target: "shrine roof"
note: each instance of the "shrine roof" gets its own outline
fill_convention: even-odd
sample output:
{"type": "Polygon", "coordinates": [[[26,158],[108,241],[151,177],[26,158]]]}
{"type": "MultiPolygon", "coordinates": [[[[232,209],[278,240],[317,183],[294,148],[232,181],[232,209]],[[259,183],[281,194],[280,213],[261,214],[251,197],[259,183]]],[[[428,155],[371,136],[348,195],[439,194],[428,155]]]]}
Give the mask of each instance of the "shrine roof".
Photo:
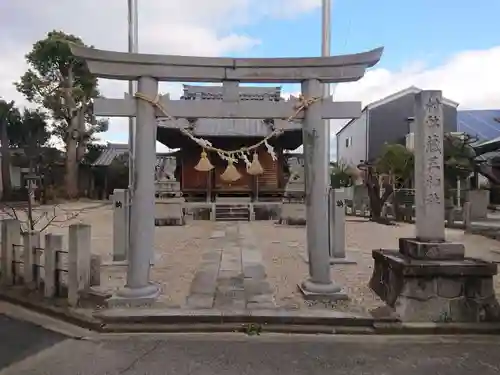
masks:
{"type": "MultiPolygon", "coordinates": [[[[265,137],[273,131],[273,125],[261,119],[213,119],[201,118],[195,120],[192,131],[195,136],[206,137],[265,137]]],[[[241,101],[281,101],[285,100],[281,96],[281,87],[251,86],[241,86],[239,88],[241,101]]],[[[184,92],[181,100],[222,100],[223,92],[223,86],[183,85],[184,92]]],[[[291,123],[281,122],[276,124],[276,127],[286,127],[285,131],[301,132],[301,123],[299,121],[291,123]]],[[[174,131],[179,131],[176,125],[173,121],[166,119],[158,119],[158,126],[164,128],[170,128],[174,131]]],[[[188,127],[189,125],[187,120],[181,119],[177,121],[188,127]]]]}
{"type": "MultiPolygon", "coordinates": [[[[272,131],[272,125],[267,123],[263,120],[255,119],[198,119],[191,131],[195,136],[206,137],[267,137],[272,131]]],[[[158,126],[176,132],[181,132],[173,122],[167,119],[158,119],[158,126]]],[[[301,132],[301,123],[297,122],[293,122],[289,123],[283,122],[286,127],[285,132],[301,132]]],[[[187,121],[185,121],[186,128],[188,126],[187,121]]]]}
{"type": "MultiPolygon", "coordinates": [[[[129,149],[128,144],[116,143],[108,143],[106,149],[104,149],[100,156],[92,163],[92,166],[106,167],[110,165],[115,159],[123,156],[127,157],[128,151],[129,149]]],[[[173,153],[156,153],[156,164],[157,166],[163,163],[164,159],[174,157],[173,153]]]]}

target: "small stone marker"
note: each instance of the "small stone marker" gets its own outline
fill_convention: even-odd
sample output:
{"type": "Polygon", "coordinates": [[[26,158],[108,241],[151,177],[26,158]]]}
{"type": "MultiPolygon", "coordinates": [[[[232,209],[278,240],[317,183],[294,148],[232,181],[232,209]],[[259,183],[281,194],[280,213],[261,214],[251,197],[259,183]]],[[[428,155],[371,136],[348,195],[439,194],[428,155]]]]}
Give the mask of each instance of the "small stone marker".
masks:
{"type": "Polygon", "coordinates": [[[346,193],[343,188],[340,189],[330,189],[330,202],[329,206],[330,216],[330,232],[329,236],[330,244],[330,264],[356,264],[355,260],[349,259],[346,255],[345,221],[345,203],[346,193]]]}
{"type": "Polygon", "coordinates": [[[128,191],[125,189],[115,189],[113,193],[113,261],[118,262],[127,260],[129,240],[128,230],[129,226],[128,224],[129,218],[128,191]]]}

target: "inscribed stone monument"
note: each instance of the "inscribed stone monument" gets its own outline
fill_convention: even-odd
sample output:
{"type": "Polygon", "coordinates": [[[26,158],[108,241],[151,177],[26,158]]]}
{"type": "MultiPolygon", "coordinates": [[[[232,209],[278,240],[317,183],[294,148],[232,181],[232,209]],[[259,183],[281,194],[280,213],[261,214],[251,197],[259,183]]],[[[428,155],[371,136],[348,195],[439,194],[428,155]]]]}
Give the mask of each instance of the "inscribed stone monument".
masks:
{"type": "Polygon", "coordinates": [[[440,91],[423,91],[416,96],[415,115],[416,123],[415,136],[416,144],[415,151],[416,238],[399,238],[399,250],[372,250],[375,264],[370,286],[380,298],[391,306],[402,321],[433,321],[474,322],[482,320],[497,320],[500,316],[500,308],[496,299],[493,284],[493,276],[497,274],[497,267],[495,263],[464,257],[465,250],[463,244],[446,242],[444,224],[443,123],[442,95],[440,91]]]}

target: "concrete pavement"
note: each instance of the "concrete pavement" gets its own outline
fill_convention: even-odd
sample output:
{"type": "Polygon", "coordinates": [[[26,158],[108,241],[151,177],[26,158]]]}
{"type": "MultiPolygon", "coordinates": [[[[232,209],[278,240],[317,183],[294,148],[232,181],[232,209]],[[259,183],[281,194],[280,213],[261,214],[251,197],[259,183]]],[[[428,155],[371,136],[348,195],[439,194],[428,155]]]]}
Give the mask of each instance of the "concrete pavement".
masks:
{"type": "Polygon", "coordinates": [[[261,375],[294,374],[378,375],[383,374],[411,375],[448,374],[462,375],[476,373],[484,375],[500,373],[500,359],[498,355],[500,338],[492,337],[481,337],[335,336],[280,335],[272,334],[251,337],[240,334],[172,334],[168,335],[102,335],[85,340],[68,339],[3,371],[0,375],[40,375],[44,374],[115,375],[158,375],[162,374],[191,375],[234,375],[257,374],[261,375]]]}

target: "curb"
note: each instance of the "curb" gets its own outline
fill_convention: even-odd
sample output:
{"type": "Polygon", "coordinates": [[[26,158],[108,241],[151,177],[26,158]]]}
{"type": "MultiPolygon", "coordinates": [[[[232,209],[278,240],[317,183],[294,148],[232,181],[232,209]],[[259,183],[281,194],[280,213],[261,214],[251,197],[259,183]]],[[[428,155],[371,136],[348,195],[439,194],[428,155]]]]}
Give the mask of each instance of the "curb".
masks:
{"type": "Polygon", "coordinates": [[[68,309],[63,307],[54,306],[44,303],[29,300],[18,296],[14,296],[3,291],[0,295],[0,300],[16,305],[20,306],[29,310],[55,318],[76,326],[93,331],[99,332],[102,325],[101,322],[86,315],[68,309]]]}
{"type": "Polygon", "coordinates": [[[353,315],[331,311],[315,311],[314,315],[301,311],[265,310],[224,311],[213,309],[200,309],[196,310],[178,309],[170,309],[166,310],[151,308],[146,310],[130,308],[124,309],[114,308],[116,309],[102,310],[94,313],[93,317],[106,325],[113,324],[192,324],[200,323],[205,324],[249,324],[272,325],[299,325],[314,326],[323,325],[328,326],[363,327],[371,327],[375,322],[373,318],[353,315]]]}
{"type": "Polygon", "coordinates": [[[314,316],[291,311],[257,311],[228,313],[210,310],[189,311],[183,310],[159,310],[117,309],[98,311],[92,317],[67,308],[54,306],[5,293],[0,293],[0,300],[4,301],[97,333],[127,334],[140,333],[226,333],[240,332],[250,335],[258,335],[264,333],[303,334],[368,335],[500,335],[500,323],[411,323],[392,320],[378,320],[362,317],[332,316],[331,312],[314,316]]]}

